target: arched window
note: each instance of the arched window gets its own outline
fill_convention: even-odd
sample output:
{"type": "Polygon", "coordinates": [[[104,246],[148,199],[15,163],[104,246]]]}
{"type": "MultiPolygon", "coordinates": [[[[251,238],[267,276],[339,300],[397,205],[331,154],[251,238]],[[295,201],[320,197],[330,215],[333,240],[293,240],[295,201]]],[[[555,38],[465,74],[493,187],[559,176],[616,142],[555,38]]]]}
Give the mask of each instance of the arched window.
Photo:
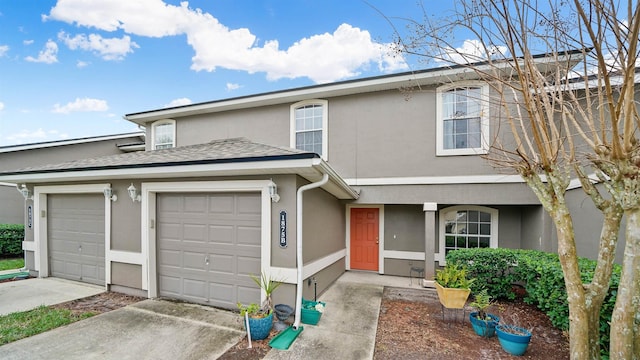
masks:
{"type": "Polygon", "coordinates": [[[308,100],[291,105],[291,147],[306,151],[314,152],[320,155],[323,159],[327,160],[327,153],[328,149],[327,136],[328,132],[327,128],[328,122],[328,101],[324,100],[308,100]]]}
{"type": "Polygon", "coordinates": [[[463,155],[486,154],[489,146],[488,88],[486,84],[474,84],[463,86],[459,85],[442,87],[437,90],[437,155],[463,155]]]}
{"type": "Polygon", "coordinates": [[[155,150],[175,147],[175,120],[162,120],[155,122],[152,126],[152,149],[155,150]]]}
{"type": "Polygon", "coordinates": [[[492,208],[476,206],[453,206],[441,210],[439,217],[439,253],[436,259],[443,265],[447,253],[456,249],[477,248],[498,248],[498,210],[492,208]]]}

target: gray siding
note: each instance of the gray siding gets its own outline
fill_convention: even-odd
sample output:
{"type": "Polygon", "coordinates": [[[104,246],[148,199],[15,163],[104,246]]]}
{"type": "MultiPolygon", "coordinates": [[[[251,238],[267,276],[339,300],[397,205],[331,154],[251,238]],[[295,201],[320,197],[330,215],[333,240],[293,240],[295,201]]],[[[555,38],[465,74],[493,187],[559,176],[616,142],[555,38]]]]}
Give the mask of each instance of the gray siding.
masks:
{"type": "MultiPolygon", "coordinates": [[[[303,256],[305,264],[331,254],[337,251],[345,249],[345,208],[343,204],[328,193],[321,189],[312,189],[304,193],[303,206],[304,206],[303,219],[303,226],[304,232],[303,237],[303,256]]],[[[303,185],[307,182],[301,181],[299,185],[303,185]]]]}
{"type": "MultiPolygon", "coordinates": [[[[603,214],[595,208],[591,199],[584,193],[582,189],[569,190],[566,194],[566,198],[572,217],[574,227],[576,244],[578,256],[596,259],[599,246],[599,241],[604,218],[603,214]]],[[[623,218],[615,259],[616,263],[622,263],[624,247],[624,236],[625,218],[623,218]]],[[[554,246],[553,251],[557,251],[557,235],[555,225],[552,231],[552,235],[554,246]]],[[[604,189],[600,186],[601,193],[605,194],[604,189]]]]}
{"type": "MultiPolygon", "coordinates": [[[[425,248],[425,216],[421,205],[385,205],[384,210],[384,250],[390,250],[403,251],[424,252],[425,248]]],[[[387,269],[385,264],[385,274],[387,269]]]]}
{"type": "Polygon", "coordinates": [[[0,224],[21,224],[25,223],[24,211],[25,207],[25,201],[21,194],[17,190],[15,186],[9,185],[5,186],[0,184],[0,224]]]}

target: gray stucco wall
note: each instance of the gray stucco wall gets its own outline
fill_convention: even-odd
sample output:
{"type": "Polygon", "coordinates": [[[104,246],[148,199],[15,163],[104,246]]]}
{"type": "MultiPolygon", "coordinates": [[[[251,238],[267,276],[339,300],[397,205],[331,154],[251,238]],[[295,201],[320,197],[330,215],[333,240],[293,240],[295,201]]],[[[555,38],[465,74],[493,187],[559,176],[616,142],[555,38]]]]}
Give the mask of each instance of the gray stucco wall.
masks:
{"type": "Polygon", "coordinates": [[[25,219],[24,218],[23,211],[25,207],[25,201],[21,194],[17,190],[15,186],[0,184],[0,224],[23,224],[25,219]]]}
{"type": "Polygon", "coordinates": [[[424,213],[421,205],[386,205],[384,208],[384,249],[389,250],[406,251],[423,252],[425,249],[424,213]]]}
{"type": "MultiPolygon", "coordinates": [[[[305,264],[346,248],[345,241],[345,228],[346,224],[345,215],[345,206],[337,199],[328,193],[321,189],[314,189],[304,192],[303,204],[304,208],[303,217],[303,256],[305,264]]],[[[301,178],[297,185],[301,186],[308,183],[301,178]]]]}
{"type": "MultiPolygon", "coordinates": [[[[566,191],[566,200],[569,207],[573,222],[578,256],[596,259],[599,247],[599,241],[603,223],[604,217],[598,209],[593,204],[592,200],[584,193],[581,188],[566,191]]],[[[626,222],[623,216],[615,260],[618,263],[622,263],[624,247],[624,238],[626,222]]],[[[552,231],[552,236],[554,244],[553,251],[557,251],[557,235],[555,225],[552,231]]],[[[600,192],[607,197],[604,189],[599,185],[600,192]]]]}

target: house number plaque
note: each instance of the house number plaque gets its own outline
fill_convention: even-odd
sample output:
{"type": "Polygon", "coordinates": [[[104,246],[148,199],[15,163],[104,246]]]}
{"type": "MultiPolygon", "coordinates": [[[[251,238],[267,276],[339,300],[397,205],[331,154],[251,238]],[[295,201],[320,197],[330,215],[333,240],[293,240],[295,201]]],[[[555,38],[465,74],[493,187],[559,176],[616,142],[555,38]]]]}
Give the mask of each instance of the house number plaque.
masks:
{"type": "Polygon", "coordinates": [[[27,210],[27,220],[28,228],[32,228],[33,222],[33,212],[32,205],[28,205],[27,210]]]}
{"type": "Polygon", "coordinates": [[[279,244],[281,248],[286,248],[287,246],[287,214],[284,210],[280,212],[279,221],[279,244]]]}

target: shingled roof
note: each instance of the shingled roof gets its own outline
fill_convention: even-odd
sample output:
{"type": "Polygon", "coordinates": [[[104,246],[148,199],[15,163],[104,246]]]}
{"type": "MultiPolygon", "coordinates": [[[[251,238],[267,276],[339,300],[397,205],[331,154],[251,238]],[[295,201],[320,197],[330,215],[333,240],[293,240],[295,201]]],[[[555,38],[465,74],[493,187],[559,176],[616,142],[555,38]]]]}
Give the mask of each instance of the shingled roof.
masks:
{"type": "Polygon", "coordinates": [[[119,169],[149,167],[207,164],[266,161],[275,160],[320,158],[315,153],[289,148],[273,146],[250,141],[245,138],[234,138],[213,141],[209,143],[157,150],[130,153],[90,158],[83,159],[54,164],[50,164],[0,172],[0,175],[28,174],[73,171],[119,169]]]}

